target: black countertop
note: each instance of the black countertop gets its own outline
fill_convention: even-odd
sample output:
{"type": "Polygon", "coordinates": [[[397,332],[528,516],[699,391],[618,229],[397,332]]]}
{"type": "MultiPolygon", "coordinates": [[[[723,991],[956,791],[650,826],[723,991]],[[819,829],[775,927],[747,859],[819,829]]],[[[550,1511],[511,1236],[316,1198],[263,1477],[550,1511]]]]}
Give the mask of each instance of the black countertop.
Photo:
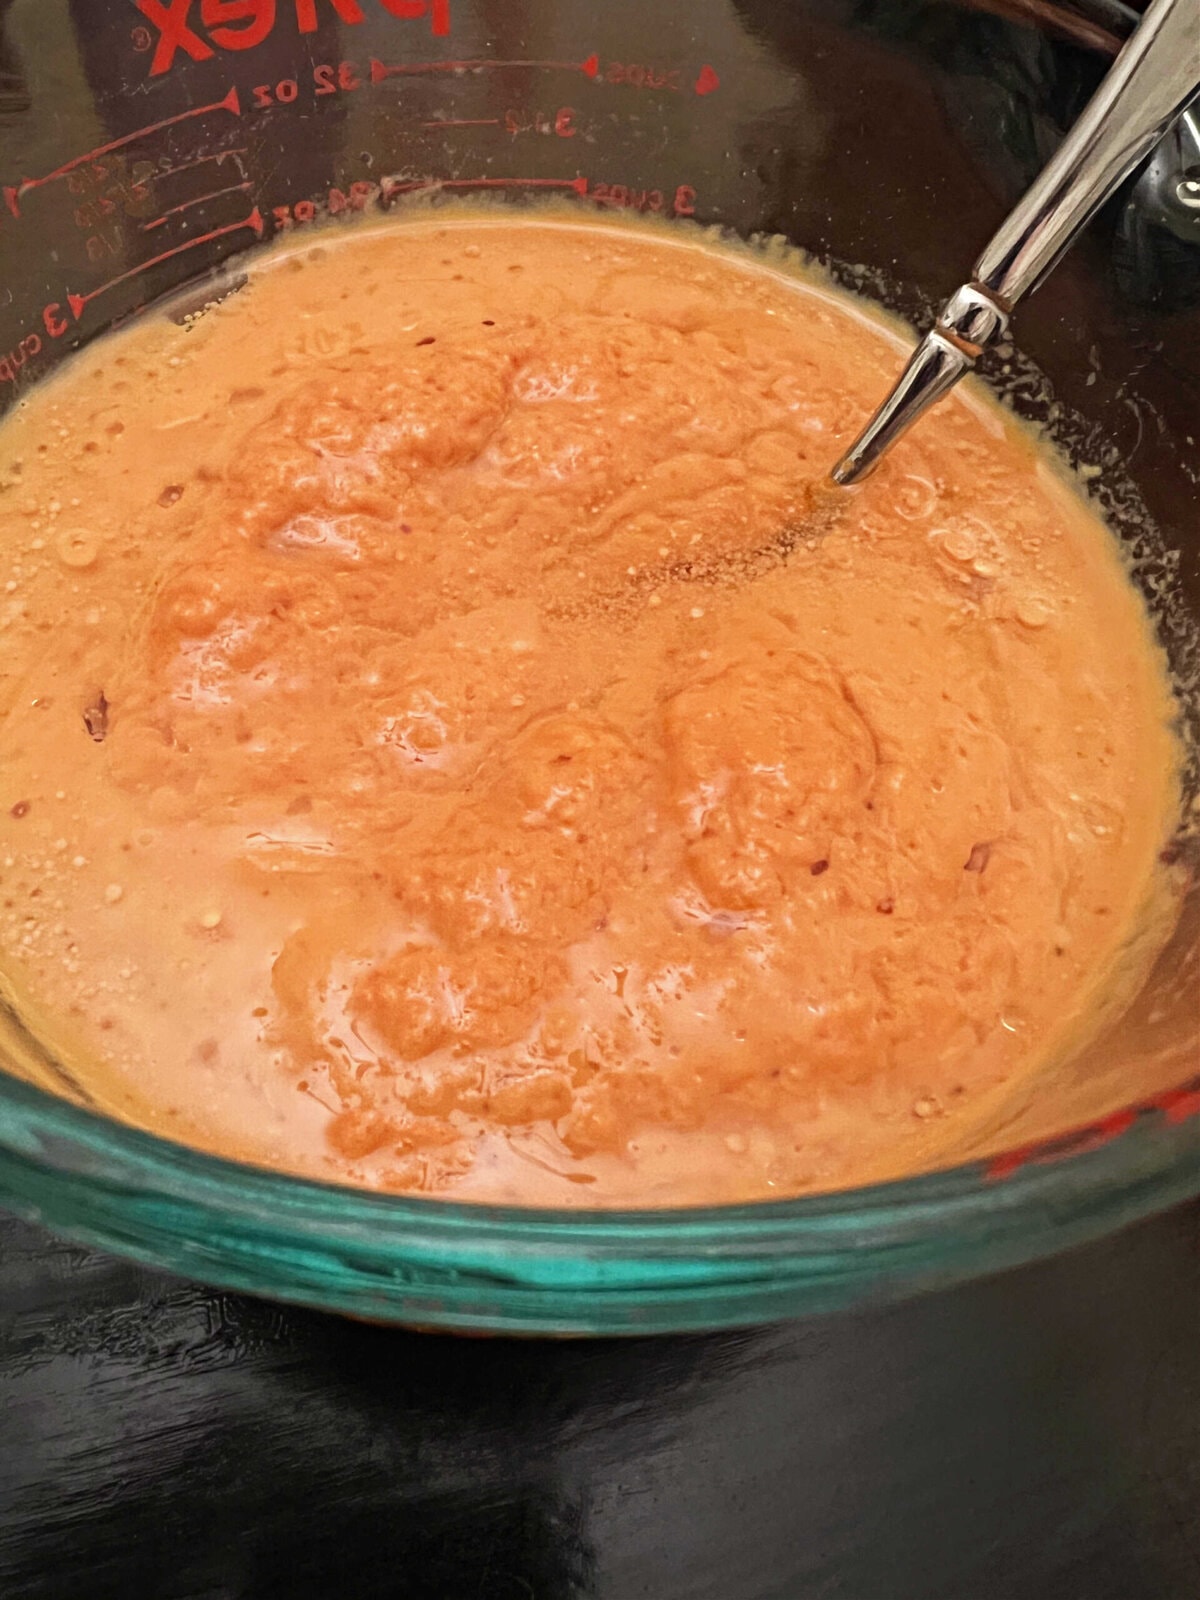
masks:
{"type": "Polygon", "coordinates": [[[211,1291],[64,1244],[18,1221],[0,1220],[0,1596],[5,1600],[325,1600],[900,1600],[1198,1600],[1200,1580],[1200,1206],[1193,1205],[1045,1264],[892,1308],[744,1333],[626,1342],[473,1340],[396,1332],[211,1291]]]}

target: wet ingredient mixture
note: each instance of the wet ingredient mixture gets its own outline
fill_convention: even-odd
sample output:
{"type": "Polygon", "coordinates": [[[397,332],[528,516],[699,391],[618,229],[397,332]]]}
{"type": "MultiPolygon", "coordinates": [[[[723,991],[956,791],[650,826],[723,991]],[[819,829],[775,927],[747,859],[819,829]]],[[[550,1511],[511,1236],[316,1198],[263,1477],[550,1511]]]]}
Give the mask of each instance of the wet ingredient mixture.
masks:
{"type": "Polygon", "coordinates": [[[265,262],[221,305],[177,323],[160,316],[93,346],[8,421],[0,438],[3,939],[9,980],[27,1015],[95,1105],[160,1133],[235,1157],[345,1182],[459,1198],[576,1205],[728,1202],[851,1184],[945,1160],[1000,1097],[1085,1034],[1159,888],[1155,864],[1178,807],[1171,693],[1142,608],[1110,536],[1033,445],[980,396],[958,396],[904,441],[828,527],[811,519],[814,486],[895,373],[895,338],[821,283],[692,241],[628,228],[444,214],[379,230],[338,233],[265,262]]]}

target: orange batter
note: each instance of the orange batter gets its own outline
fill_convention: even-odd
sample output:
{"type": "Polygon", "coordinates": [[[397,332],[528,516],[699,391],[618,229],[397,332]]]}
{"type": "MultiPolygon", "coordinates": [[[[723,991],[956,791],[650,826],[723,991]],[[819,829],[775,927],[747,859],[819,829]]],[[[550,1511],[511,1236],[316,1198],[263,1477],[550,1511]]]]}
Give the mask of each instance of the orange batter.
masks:
{"type": "Polygon", "coordinates": [[[1122,971],[1122,951],[1165,891],[1154,864],[1178,811],[1173,705],[1163,663],[1113,540],[1027,440],[979,395],[953,399],[824,521],[811,491],[895,373],[895,339],[829,288],[754,259],[635,229],[443,214],[442,219],[339,235],[267,262],[235,296],[182,326],[157,318],[90,348],[0,433],[3,930],[12,987],[94,1104],[157,1131],[244,1159],[350,1182],[464,1198],[584,1205],[725,1202],[849,1184],[942,1160],[1005,1092],[1081,1038],[1122,971]]]}

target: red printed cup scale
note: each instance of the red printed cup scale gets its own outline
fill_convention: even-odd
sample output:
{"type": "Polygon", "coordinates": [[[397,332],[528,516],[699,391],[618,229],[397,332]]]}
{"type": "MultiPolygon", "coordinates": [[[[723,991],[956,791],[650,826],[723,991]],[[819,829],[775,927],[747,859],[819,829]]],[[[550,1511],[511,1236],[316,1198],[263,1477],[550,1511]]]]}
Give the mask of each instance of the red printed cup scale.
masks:
{"type": "Polygon", "coordinates": [[[594,23],[583,6],[554,8],[554,25],[493,43],[478,7],[461,0],[101,0],[72,51],[94,105],[104,110],[104,136],[76,149],[58,138],[30,151],[25,164],[0,174],[0,234],[10,290],[0,351],[0,402],[14,400],[24,385],[68,349],[259,242],[331,218],[382,210],[412,196],[505,194],[514,198],[559,195],[600,210],[696,217],[700,198],[693,170],[673,157],[681,127],[702,114],[722,86],[719,66],[682,47],[654,54],[618,36],[611,15],[594,23]],[[653,160],[644,148],[655,128],[653,160]]]}

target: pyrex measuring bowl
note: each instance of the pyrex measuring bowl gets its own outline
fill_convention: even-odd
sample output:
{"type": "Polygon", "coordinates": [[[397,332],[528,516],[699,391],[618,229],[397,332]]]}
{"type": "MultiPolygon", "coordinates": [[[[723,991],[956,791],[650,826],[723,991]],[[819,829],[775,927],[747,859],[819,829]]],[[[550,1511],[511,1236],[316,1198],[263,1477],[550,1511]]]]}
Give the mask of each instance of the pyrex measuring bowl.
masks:
{"type": "MultiPolygon", "coordinates": [[[[1026,22],[1022,0],[694,0],[673,5],[584,0],[0,0],[0,404],[13,405],[78,345],[139,310],[194,283],[203,304],[223,263],[281,233],[410,203],[413,196],[491,192],[518,207],[549,192],[578,205],[787,236],[853,286],[920,321],[951,286],[1090,93],[1134,15],[1115,1],[1038,6],[1039,28],[1026,22]]],[[[224,1285],[387,1320],[488,1329],[612,1332],[729,1325],[896,1295],[1050,1252],[1200,1189],[1200,896],[1191,893],[1176,936],[1131,1012],[1061,1073],[1053,1103],[1018,1105],[973,1161],[883,1187],[734,1209],[590,1214],[470,1207],[370,1195],[225,1163],[111,1122],[70,1098],[11,1007],[0,1020],[0,1202],[79,1239],[224,1285]]],[[[990,379],[1087,466],[1137,561],[1180,677],[1196,676],[1200,578],[1196,435],[1200,428],[1200,228],[1187,204],[1190,145],[1179,135],[1020,316],[1021,349],[994,360],[990,379]]]]}

